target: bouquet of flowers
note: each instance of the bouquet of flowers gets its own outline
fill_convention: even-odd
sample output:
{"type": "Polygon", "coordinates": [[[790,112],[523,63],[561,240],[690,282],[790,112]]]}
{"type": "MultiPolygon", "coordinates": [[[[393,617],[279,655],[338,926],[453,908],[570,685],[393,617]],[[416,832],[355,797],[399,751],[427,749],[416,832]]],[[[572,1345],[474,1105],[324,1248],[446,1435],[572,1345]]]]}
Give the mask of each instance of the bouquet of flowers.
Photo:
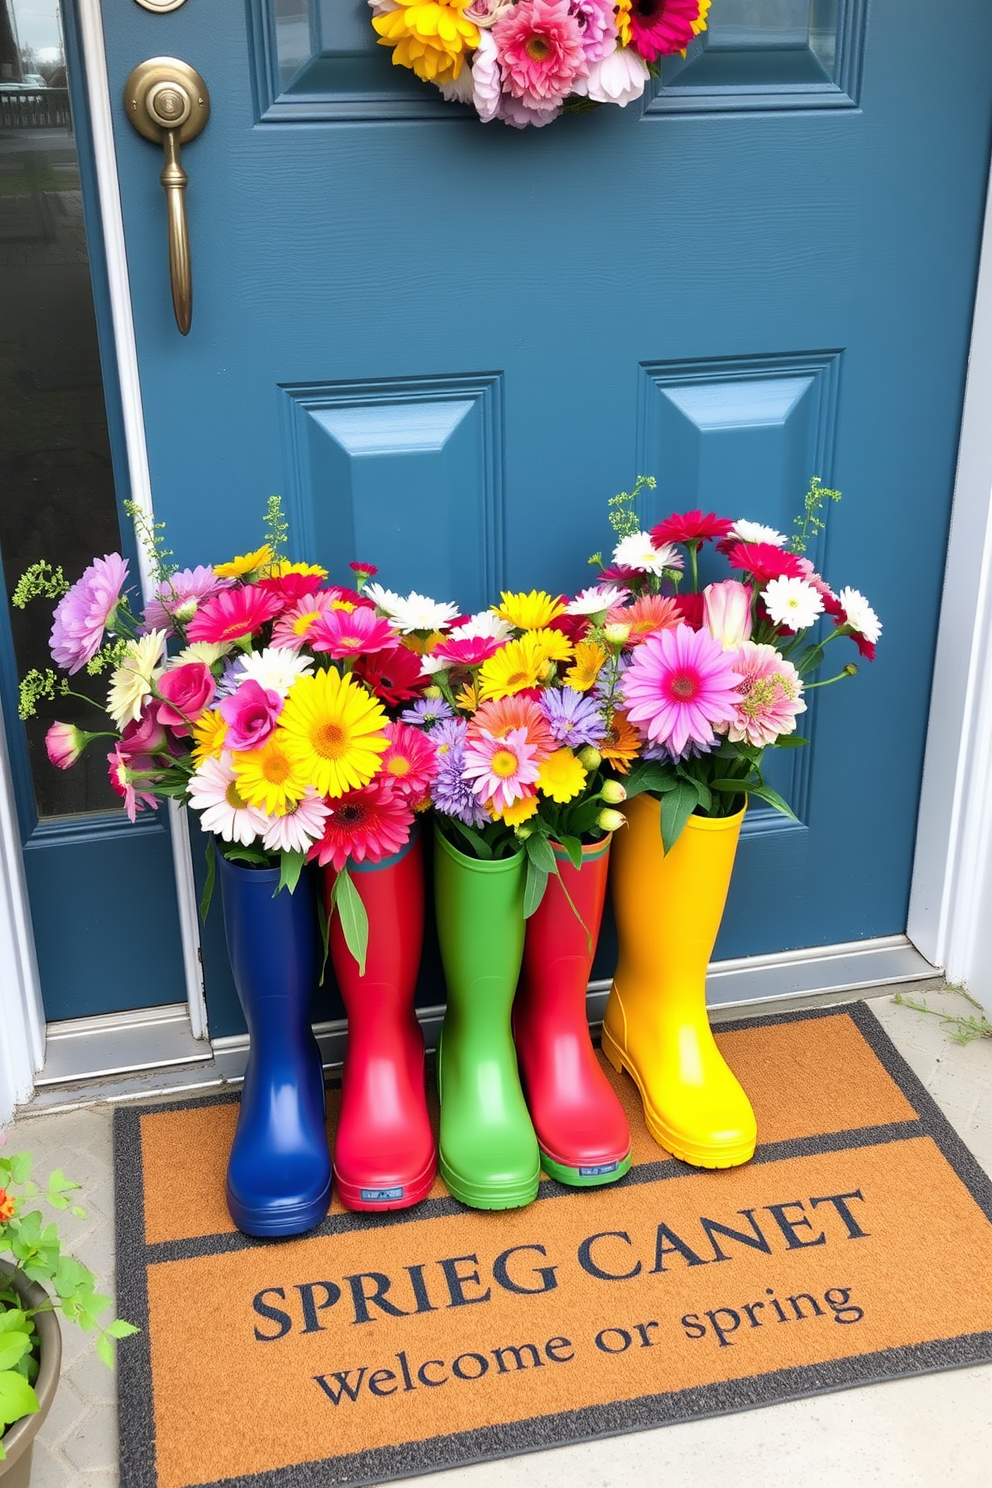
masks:
{"type": "Polygon", "coordinates": [[[625,593],[593,635],[619,637],[627,625],[634,648],[613,691],[616,730],[633,736],[639,760],[627,780],[628,796],[647,790],[661,797],[661,828],[665,852],[671,848],[692,813],[715,817],[734,815],[746,795],[756,797],[792,817],[790,806],[764,779],[761,762],[766,748],[800,746],[808,741],[796,733],[797,717],[806,710],[805,691],[856,675],[859,667],[850,660],[830,679],[806,681],[820,666],[832,641],[848,637],[863,657],[873,661],[882,626],[864,595],[850,587],[835,593],[805,554],[811,540],[824,526],[820,513],[826,501],[841,498],[813,477],[791,538],[761,524],[695,511],[672,515],[649,531],[641,530],[634,508],[641,490],[655,481],[641,476],[632,491],[611,498],[611,523],[618,538],[609,567],[596,554],[602,581],[617,585],[625,593]],[[700,586],[700,550],[711,541],[725,560],[732,576],[700,586]],[[649,616],[650,631],[636,635],[649,616]],[[821,620],[833,623],[824,634],[821,620]]]}
{"type": "Polygon", "coordinates": [[[420,78],[436,85],[447,100],[473,105],[483,122],[499,119],[513,127],[542,126],[555,120],[565,107],[573,110],[608,102],[622,107],[641,95],[661,56],[682,52],[695,36],[705,29],[710,0],[369,0],[380,45],[392,48],[392,63],[410,68],[420,78]]]}
{"type": "MultiPolygon", "coordinates": [[[[110,672],[105,710],[114,730],[90,733],[70,724],[53,723],[45,738],[50,761],[68,769],[94,739],[110,738],[109,777],[130,819],[168,797],[190,804],[224,857],[245,865],[281,868],[279,887],[294,890],[306,860],[335,868],[331,908],[336,903],[349,949],[362,965],[368,936],[364,909],[347,871],[349,861],[377,861],[404,846],[437,767],[433,742],[396,717],[425,687],[413,617],[384,618],[359,590],[376,569],[353,563],[358,588],[327,585],[327,570],[280,555],[287,534],[278,498],[271,499],[267,518],[267,541],[255,551],[218,565],[179,570],[169,564],[161,533],[131,507],[154,577],[154,593],[139,613],[127,588],[128,564],[118,553],[98,558],[70,588],[61,572],[39,562],[23,576],[13,598],[18,606],[39,595],[58,600],[51,637],[52,657],[61,673],[31,671],[21,685],[21,717],[33,715],[39,699],[74,694],[68,678],[110,672]]],[[[210,852],[204,911],[214,882],[210,852]]]]}

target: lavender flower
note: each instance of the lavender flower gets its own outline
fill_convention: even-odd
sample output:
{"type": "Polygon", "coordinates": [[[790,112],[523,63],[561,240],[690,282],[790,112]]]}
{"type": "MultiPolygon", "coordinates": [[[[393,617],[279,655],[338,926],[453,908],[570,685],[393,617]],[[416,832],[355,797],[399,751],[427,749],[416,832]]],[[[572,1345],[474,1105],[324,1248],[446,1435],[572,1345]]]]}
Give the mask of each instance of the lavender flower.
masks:
{"type": "Polygon", "coordinates": [[[453,709],[443,698],[425,698],[421,697],[400,713],[400,720],[408,724],[424,728],[429,730],[440,723],[453,717],[453,709]]]}
{"type": "Polygon", "coordinates": [[[50,639],[51,654],[56,663],[71,674],[76,673],[92,659],[100,648],[105,628],[112,625],[128,570],[128,563],[116,553],[96,559],[63,597],[56,608],[50,639]]]}
{"type": "Polygon", "coordinates": [[[161,629],[172,630],[174,620],[185,626],[196,613],[200,603],[232,585],[232,580],[218,577],[210,567],[198,566],[193,569],[183,569],[157,585],[155,593],[146,606],[143,624],[144,630],[161,629]]]}
{"type": "Polygon", "coordinates": [[[467,725],[463,720],[451,718],[430,729],[428,736],[437,747],[438,772],[431,784],[431,800],[435,808],[442,813],[456,818],[469,826],[481,827],[490,820],[463,773],[463,768],[467,725]]]}
{"type": "Polygon", "coordinates": [[[547,689],[540,696],[540,707],[550,727],[552,735],[559,744],[577,747],[601,742],[607,731],[599,706],[594,699],[574,689],[566,687],[561,689],[547,689]]]}

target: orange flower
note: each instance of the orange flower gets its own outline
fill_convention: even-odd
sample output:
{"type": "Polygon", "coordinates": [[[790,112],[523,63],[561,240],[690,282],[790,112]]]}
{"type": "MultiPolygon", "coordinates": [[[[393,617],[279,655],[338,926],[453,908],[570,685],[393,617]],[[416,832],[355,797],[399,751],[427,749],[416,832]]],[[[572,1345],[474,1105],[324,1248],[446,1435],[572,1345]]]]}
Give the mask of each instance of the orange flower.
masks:
{"type": "Polygon", "coordinates": [[[606,739],[598,746],[604,760],[608,761],[621,773],[628,773],[631,761],[637,757],[641,747],[641,739],[636,729],[629,721],[623,712],[615,709],[606,739]]]}
{"type": "Polygon", "coordinates": [[[8,1220],[12,1218],[15,1211],[15,1199],[4,1189],[0,1187],[0,1222],[8,1220]]]}
{"type": "Polygon", "coordinates": [[[597,642],[582,641],[575,646],[574,664],[565,674],[564,680],[567,685],[578,691],[588,691],[595,683],[607,657],[606,649],[597,642]]]}
{"type": "Polygon", "coordinates": [[[629,625],[628,645],[640,645],[649,635],[659,630],[673,628],[682,622],[681,612],[673,598],[660,595],[646,595],[638,598],[629,606],[614,606],[606,615],[605,624],[619,623],[629,625]]]}

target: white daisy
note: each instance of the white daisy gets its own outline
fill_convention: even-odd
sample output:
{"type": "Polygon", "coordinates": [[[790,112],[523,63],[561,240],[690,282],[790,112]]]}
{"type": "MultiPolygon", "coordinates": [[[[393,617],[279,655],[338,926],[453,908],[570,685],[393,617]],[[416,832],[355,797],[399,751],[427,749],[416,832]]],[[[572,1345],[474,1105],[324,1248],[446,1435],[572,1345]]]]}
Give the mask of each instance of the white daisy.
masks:
{"type": "Polygon", "coordinates": [[[430,632],[444,630],[459,613],[458,605],[451,603],[440,603],[413,591],[405,598],[373,582],[366,586],[364,593],[394,624],[404,634],[414,632],[430,632]]]}
{"type": "Polygon", "coordinates": [[[287,851],[304,852],[323,835],[324,823],[330,812],[330,807],[314,786],[308,786],[305,796],[281,816],[263,814],[268,825],[263,836],[262,845],[268,851],[287,851]]]}
{"type": "Polygon", "coordinates": [[[432,676],[454,665],[451,660],[430,655],[424,655],[421,659],[421,676],[432,676]]]}
{"type": "Polygon", "coordinates": [[[151,694],[153,681],[160,673],[159,663],[166,640],[166,630],[155,630],[138,639],[130,641],[124,659],[111,675],[107,707],[108,712],[119,729],[123,729],[127,722],[139,720],[144,703],[151,694]]]}
{"type": "Polygon", "coordinates": [[[813,625],[824,609],[822,596],[805,580],[795,577],[779,577],[772,580],[760,594],[775,625],[784,625],[794,631],[806,630],[813,625]]]}
{"type": "Polygon", "coordinates": [[[664,569],[680,569],[684,566],[682,558],[673,544],[663,544],[659,549],[655,547],[648,532],[642,531],[623,537],[615,547],[612,561],[640,572],[647,572],[660,576],[664,569]]]}
{"type": "Polygon", "coordinates": [[[842,588],[838,597],[847,617],[847,624],[855,631],[873,644],[878,641],[882,630],[882,625],[866,598],[858,591],[852,588],[842,588]]]}
{"type": "Polygon", "coordinates": [[[190,804],[201,813],[201,823],[204,830],[211,831],[229,842],[237,842],[246,846],[252,844],[269,826],[270,820],[264,812],[247,804],[239,794],[229,751],[224,751],[220,759],[209,757],[202,762],[189,781],[190,804]]]}
{"type": "Polygon", "coordinates": [[[260,651],[245,654],[239,660],[236,667],[236,677],[239,683],[244,680],[254,680],[263,688],[277,692],[284,699],[299,676],[313,674],[313,658],[297,654],[284,647],[268,647],[260,651]]]}
{"type": "Polygon", "coordinates": [[[771,527],[741,519],[735,522],[731,529],[730,535],[747,544],[765,543],[779,547],[785,547],[788,540],[786,536],[771,527]]]}
{"type": "Polygon", "coordinates": [[[168,663],[170,667],[199,662],[211,668],[218,661],[228,655],[232,648],[230,644],[222,643],[212,643],[200,641],[192,643],[184,648],[168,663]]]}
{"type": "Polygon", "coordinates": [[[498,641],[504,641],[513,637],[514,627],[493,610],[487,610],[472,615],[469,619],[453,629],[450,634],[452,639],[492,638],[498,641]]]}
{"type": "Polygon", "coordinates": [[[565,606],[565,615],[601,615],[629,596],[629,590],[620,588],[619,584],[594,584],[591,589],[585,589],[565,606]]]}

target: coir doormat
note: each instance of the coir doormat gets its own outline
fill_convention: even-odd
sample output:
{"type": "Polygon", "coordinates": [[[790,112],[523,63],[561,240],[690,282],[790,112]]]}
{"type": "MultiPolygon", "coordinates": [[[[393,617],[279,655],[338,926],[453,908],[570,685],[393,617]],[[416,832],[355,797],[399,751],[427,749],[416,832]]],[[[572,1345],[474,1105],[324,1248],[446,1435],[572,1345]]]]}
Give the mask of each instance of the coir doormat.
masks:
{"type": "Polygon", "coordinates": [[[718,1042],[754,1100],[762,1143],[750,1165],[721,1172],[696,1171],[664,1155],[647,1134],[629,1080],[615,1079],[634,1132],[634,1166],[611,1188],[575,1191],[545,1180],[536,1203],[522,1210],[483,1214],[466,1209],[438,1186],[415,1210],[375,1216],[346,1213],[336,1201],[320,1229],[291,1242],[253,1241],[235,1231],[224,1205],[224,1170],[237,1109],[232,1097],[116,1112],[119,1311],[144,1330],[119,1348],[122,1488],[180,1488],[219,1483],[285,1488],[365,1483],[992,1358],[992,1186],[863,1004],[846,1009],[745,1021],[721,1027],[718,1042]]]}

